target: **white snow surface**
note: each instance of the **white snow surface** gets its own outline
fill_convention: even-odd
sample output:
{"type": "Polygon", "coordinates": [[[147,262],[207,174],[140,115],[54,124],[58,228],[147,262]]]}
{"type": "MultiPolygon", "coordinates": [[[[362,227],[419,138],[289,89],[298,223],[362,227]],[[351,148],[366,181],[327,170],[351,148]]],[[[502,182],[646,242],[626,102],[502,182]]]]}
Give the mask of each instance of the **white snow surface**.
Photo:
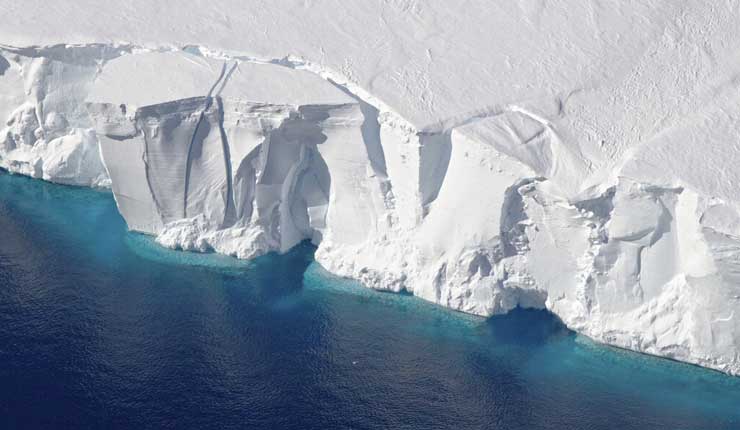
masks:
{"type": "Polygon", "coordinates": [[[0,1],[0,116],[7,119],[0,130],[0,167],[63,184],[110,186],[130,229],[153,234],[164,246],[250,257],[272,251],[284,252],[305,238],[318,245],[316,259],[329,270],[378,289],[408,292],[443,306],[484,316],[507,312],[517,306],[547,308],[571,328],[604,343],[740,374],[740,58],[740,1],[678,0],[621,1],[519,0],[508,2],[383,0],[177,1],[0,1]]]}

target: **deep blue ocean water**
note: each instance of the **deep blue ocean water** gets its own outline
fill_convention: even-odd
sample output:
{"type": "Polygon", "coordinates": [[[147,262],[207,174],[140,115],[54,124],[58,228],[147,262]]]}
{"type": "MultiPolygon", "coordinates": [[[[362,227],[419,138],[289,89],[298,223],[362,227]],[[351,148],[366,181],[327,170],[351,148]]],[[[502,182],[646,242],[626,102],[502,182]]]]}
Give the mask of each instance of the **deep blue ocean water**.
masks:
{"type": "Polygon", "coordinates": [[[127,232],[110,193],[58,186],[0,172],[0,429],[31,428],[102,428],[437,429],[740,429],[740,379],[703,369],[598,345],[565,329],[559,321],[544,311],[518,310],[506,316],[484,319],[448,311],[409,296],[375,292],[328,274],[312,261],[313,247],[304,244],[285,256],[270,255],[248,262],[217,256],[163,250],[144,236],[127,232]]]}

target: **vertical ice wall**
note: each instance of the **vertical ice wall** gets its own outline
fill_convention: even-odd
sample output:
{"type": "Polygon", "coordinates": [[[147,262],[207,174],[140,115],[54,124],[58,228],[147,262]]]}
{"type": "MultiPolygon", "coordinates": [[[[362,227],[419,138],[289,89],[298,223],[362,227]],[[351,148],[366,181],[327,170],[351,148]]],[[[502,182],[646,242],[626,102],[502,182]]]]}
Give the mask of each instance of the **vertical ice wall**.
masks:
{"type": "Polygon", "coordinates": [[[111,62],[101,74],[88,98],[88,108],[101,142],[103,157],[111,173],[116,199],[131,228],[158,235],[160,242],[171,246],[199,250],[212,249],[246,258],[272,250],[285,251],[306,238],[319,242],[325,234],[345,243],[362,242],[371,230],[379,186],[362,133],[365,120],[359,103],[317,76],[276,66],[211,60],[185,53],[151,53],[125,56],[111,62]],[[126,85],[132,72],[163,92],[137,94],[137,90],[126,85]],[[162,68],[176,72],[164,75],[158,72],[162,68]]]}

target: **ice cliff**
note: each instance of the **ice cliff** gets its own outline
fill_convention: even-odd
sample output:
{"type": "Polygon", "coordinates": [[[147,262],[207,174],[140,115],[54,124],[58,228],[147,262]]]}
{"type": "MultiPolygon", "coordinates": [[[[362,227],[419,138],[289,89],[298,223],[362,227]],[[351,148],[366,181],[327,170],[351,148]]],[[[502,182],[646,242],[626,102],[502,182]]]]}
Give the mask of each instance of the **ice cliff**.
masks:
{"type": "MultiPolygon", "coordinates": [[[[44,32],[30,43],[22,28],[2,31],[12,43],[0,49],[0,115],[8,119],[0,131],[0,165],[9,170],[61,183],[110,187],[129,228],[154,235],[163,246],[249,258],[270,251],[284,252],[306,238],[317,244],[316,258],[327,270],[377,289],[403,291],[456,310],[487,316],[508,311],[517,306],[547,308],[572,329],[608,344],[740,374],[740,80],[740,6],[735,2],[663,2],[577,7],[567,2],[520,1],[515,9],[474,1],[458,13],[440,3],[388,2],[349,9],[341,3],[320,6],[296,3],[307,15],[330,12],[355,26],[306,31],[305,23],[280,14],[263,18],[263,9],[233,14],[234,22],[269,23],[263,33],[232,27],[230,16],[214,14],[211,27],[240,38],[245,46],[192,29],[182,38],[159,34],[150,13],[141,17],[142,27],[108,15],[110,29],[86,23],[73,45],[52,44],[50,12],[31,1],[44,32]],[[268,56],[291,45],[301,56],[268,56]]],[[[173,22],[186,23],[188,19],[172,8],[173,22]]]]}

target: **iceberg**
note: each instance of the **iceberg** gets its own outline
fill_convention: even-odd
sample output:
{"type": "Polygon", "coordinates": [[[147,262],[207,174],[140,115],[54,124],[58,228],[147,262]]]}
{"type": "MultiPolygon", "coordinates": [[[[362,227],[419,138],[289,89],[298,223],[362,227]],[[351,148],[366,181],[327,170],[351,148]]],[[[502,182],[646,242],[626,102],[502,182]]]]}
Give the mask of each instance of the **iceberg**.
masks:
{"type": "Polygon", "coordinates": [[[213,1],[194,12],[167,0],[155,7],[138,0],[127,6],[100,7],[68,2],[58,9],[30,0],[0,32],[0,113],[7,120],[0,131],[0,166],[11,171],[65,184],[110,187],[129,229],[154,235],[162,246],[249,258],[268,252],[284,252],[305,239],[317,245],[316,259],[325,269],[377,289],[402,292],[460,311],[489,317],[523,306],[549,309],[571,329],[608,344],[740,375],[740,154],[737,149],[740,136],[740,10],[733,3],[666,1],[610,4],[525,0],[499,5],[470,0],[463,9],[445,2],[373,1],[363,3],[290,1],[290,5],[245,5],[229,0],[213,1]],[[33,35],[19,22],[36,22],[33,35]]]}

